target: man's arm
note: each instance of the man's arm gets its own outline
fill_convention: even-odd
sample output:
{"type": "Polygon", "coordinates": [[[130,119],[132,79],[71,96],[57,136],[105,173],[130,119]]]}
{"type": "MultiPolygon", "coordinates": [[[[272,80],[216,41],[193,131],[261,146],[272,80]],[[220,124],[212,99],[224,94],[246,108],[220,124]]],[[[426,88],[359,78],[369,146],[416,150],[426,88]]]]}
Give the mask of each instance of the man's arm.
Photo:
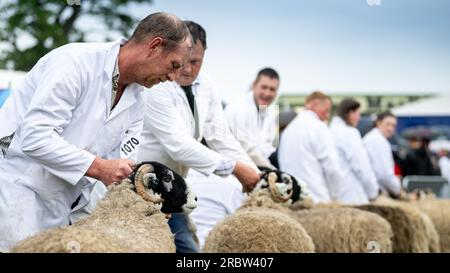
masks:
{"type": "Polygon", "coordinates": [[[173,160],[177,161],[206,175],[212,174],[221,160],[222,156],[206,147],[192,137],[189,133],[172,98],[167,84],[161,84],[150,89],[145,97],[145,110],[144,123],[149,129],[154,136],[173,160]]]}
{"type": "Polygon", "coordinates": [[[131,170],[128,166],[130,162],[121,160],[104,160],[66,141],[61,135],[64,129],[71,121],[73,111],[76,107],[81,94],[82,72],[72,57],[66,55],[62,56],[55,56],[47,62],[47,66],[41,77],[41,82],[35,93],[28,110],[23,119],[21,140],[22,144],[22,150],[26,155],[42,165],[45,169],[69,183],[74,185],[85,175],[101,180],[106,184],[119,181],[127,176],[131,170]]]}
{"type": "Polygon", "coordinates": [[[216,92],[215,86],[211,83],[211,97],[209,113],[206,122],[206,127],[204,133],[204,137],[209,147],[222,155],[242,162],[257,170],[259,170],[233,135],[230,130],[219,98],[216,92]]]}
{"type": "Polygon", "coordinates": [[[77,101],[81,94],[81,71],[72,58],[67,56],[55,56],[50,60],[48,60],[47,66],[41,77],[39,85],[31,102],[28,110],[23,119],[21,140],[22,150],[26,155],[42,165],[46,169],[53,174],[74,185],[83,177],[95,159],[94,155],[67,142],[61,135],[65,127],[71,122],[72,112],[77,105],[77,101]]]}
{"type": "MultiPolygon", "coordinates": [[[[253,132],[253,134],[249,132],[248,124],[249,124],[248,116],[246,116],[246,112],[240,112],[239,105],[231,105],[226,108],[224,112],[225,117],[229,127],[234,136],[239,142],[242,147],[254,163],[258,166],[267,167],[272,169],[276,169],[275,168],[261,150],[267,151],[270,150],[269,147],[258,147],[256,144],[256,140],[253,135],[259,132],[253,132]]],[[[264,144],[262,145],[268,146],[268,144],[264,144]]],[[[273,150],[275,148],[271,147],[273,150]]]]}
{"type": "Polygon", "coordinates": [[[211,85],[211,98],[209,116],[207,117],[206,126],[204,134],[204,137],[209,147],[225,157],[237,160],[233,170],[233,173],[243,185],[244,192],[250,191],[260,179],[258,168],[250,158],[231,132],[228,126],[220,100],[216,94],[214,85],[211,85]]]}

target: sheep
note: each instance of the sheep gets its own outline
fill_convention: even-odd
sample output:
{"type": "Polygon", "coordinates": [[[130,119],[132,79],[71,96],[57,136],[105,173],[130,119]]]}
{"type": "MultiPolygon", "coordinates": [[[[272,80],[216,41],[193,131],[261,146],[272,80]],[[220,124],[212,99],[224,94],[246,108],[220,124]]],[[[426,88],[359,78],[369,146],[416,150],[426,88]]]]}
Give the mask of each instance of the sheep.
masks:
{"type": "Polygon", "coordinates": [[[242,253],[281,252],[314,252],[314,245],[312,240],[301,225],[288,215],[289,209],[281,204],[288,204],[301,196],[301,188],[297,188],[298,185],[292,185],[294,180],[287,176],[282,176],[280,172],[276,171],[271,171],[259,182],[257,188],[249,196],[241,207],[233,214],[227,216],[213,228],[207,236],[203,250],[204,252],[217,253],[237,252],[242,253]]]}
{"type": "MultiPolygon", "coordinates": [[[[397,201],[380,196],[375,203],[359,206],[347,206],[334,202],[323,204],[312,204],[307,205],[294,203],[291,208],[295,210],[308,209],[322,209],[326,208],[331,209],[353,208],[377,214],[389,222],[393,233],[393,242],[392,246],[393,252],[439,252],[440,248],[439,243],[439,235],[430,219],[427,215],[407,206],[401,206],[406,203],[397,201]]],[[[309,231],[307,223],[302,223],[306,230],[309,231]]],[[[338,215],[335,210],[329,210],[329,212],[338,215]]],[[[320,249],[316,242],[316,251],[320,249]]],[[[334,250],[328,250],[324,252],[331,252],[334,250]]],[[[430,195],[423,195],[428,198],[430,195]]],[[[314,229],[309,233],[314,233],[314,229]]],[[[314,238],[313,234],[309,234],[314,238]]]]}
{"type": "Polygon", "coordinates": [[[110,186],[106,195],[98,204],[92,214],[70,226],[53,228],[30,237],[18,243],[12,248],[10,252],[166,252],[175,253],[174,238],[167,223],[166,214],[183,212],[188,213],[196,207],[195,196],[190,190],[182,177],[160,163],[154,162],[143,162],[137,166],[135,173],[118,185],[110,186]]]}
{"type": "Polygon", "coordinates": [[[289,207],[291,211],[291,216],[301,223],[307,232],[313,239],[317,252],[332,253],[373,252],[383,252],[388,253],[392,251],[392,241],[393,233],[390,224],[384,219],[376,214],[345,206],[336,202],[314,204],[312,201],[303,200],[296,202],[289,207]]]}
{"type": "Polygon", "coordinates": [[[394,234],[393,241],[393,251],[399,253],[420,252],[418,253],[438,252],[440,251],[439,240],[439,236],[434,226],[427,215],[414,208],[407,203],[402,201],[398,201],[382,196],[379,197],[379,198],[370,204],[353,207],[355,208],[375,213],[387,220],[391,225],[394,234]]]}
{"type": "Polygon", "coordinates": [[[381,217],[375,214],[348,207],[330,208],[323,207],[321,208],[316,208],[296,211],[291,214],[305,229],[312,238],[316,248],[316,252],[327,253],[344,253],[367,252],[380,252],[387,253],[392,252],[392,239],[393,234],[389,223],[381,217]]]}
{"type": "MultiPolygon", "coordinates": [[[[243,252],[272,251],[283,251],[275,247],[277,243],[285,240],[280,234],[276,235],[267,230],[273,230],[277,224],[274,218],[279,219],[281,214],[300,225],[307,235],[301,232],[303,239],[295,245],[302,245],[300,250],[291,249],[287,252],[306,252],[307,249],[319,252],[392,252],[392,230],[389,223],[381,217],[372,213],[350,208],[342,208],[340,204],[322,204],[314,205],[305,193],[307,188],[303,185],[283,198],[273,198],[278,194],[274,186],[270,187],[270,178],[266,182],[262,181],[259,185],[264,185],[259,190],[252,193],[234,215],[228,217],[211,231],[206,240],[204,251],[211,252],[227,252],[238,251],[243,252]],[[277,217],[265,216],[268,221],[254,217],[250,220],[250,216],[255,214],[260,217],[265,213],[276,213],[277,217]],[[253,229],[261,233],[261,237],[245,238],[253,229]],[[265,242],[269,246],[263,247],[261,242],[265,242]],[[292,204],[291,200],[299,200],[292,204]],[[310,246],[310,237],[313,241],[310,246]],[[273,241],[268,240],[275,237],[273,241]]],[[[285,173],[276,171],[269,171],[268,174],[275,173],[277,177],[284,177],[283,182],[291,180],[298,186],[297,180],[285,173]]],[[[277,183],[278,189],[283,184],[277,183]]],[[[289,193],[290,186],[285,187],[289,193]]]]}
{"type": "Polygon", "coordinates": [[[418,209],[422,212],[426,214],[433,223],[439,235],[440,248],[441,252],[450,252],[450,200],[438,199],[433,199],[429,198],[409,203],[414,207],[418,209]]]}

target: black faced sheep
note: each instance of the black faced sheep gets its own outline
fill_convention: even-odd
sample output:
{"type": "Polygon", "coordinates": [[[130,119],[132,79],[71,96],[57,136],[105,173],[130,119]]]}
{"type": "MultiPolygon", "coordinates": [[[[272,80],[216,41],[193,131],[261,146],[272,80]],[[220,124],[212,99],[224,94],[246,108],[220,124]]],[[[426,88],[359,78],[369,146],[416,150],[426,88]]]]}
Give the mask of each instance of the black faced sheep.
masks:
{"type": "Polygon", "coordinates": [[[18,243],[12,248],[12,252],[175,252],[174,240],[165,216],[162,212],[167,213],[188,212],[195,208],[196,204],[195,196],[190,190],[182,177],[158,162],[145,162],[138,165],[134,174],[119,185],[109,187],[107,194],[98,204],[92,214],[70,226],[53,228],[30,237],[18,243]]]}

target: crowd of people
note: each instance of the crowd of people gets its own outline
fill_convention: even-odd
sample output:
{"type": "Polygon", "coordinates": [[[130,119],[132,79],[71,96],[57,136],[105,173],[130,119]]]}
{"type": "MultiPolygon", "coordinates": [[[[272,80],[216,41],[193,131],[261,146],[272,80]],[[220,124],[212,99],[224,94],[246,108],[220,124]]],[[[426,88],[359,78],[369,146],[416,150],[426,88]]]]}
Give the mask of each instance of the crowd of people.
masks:
{"type": "Polygon", "coordinates": [[[106,192],[107,186],[121,181],[132,173],[134,164],[141,161],[157,161],[169,167],[184,177],[197,195],[198,207],[190,216],[183,214],[172,214],[168,222],[175,237],[177,252],[199,252],[209,231],[219,221],[239,207],[246,196],[260,180],[260,167],[280,169],[307,183],[313,202],[337,201],[346,204],[366,204],[384,191],[395,197],[404,194],[399,178],[394,174],[394,161],[388,138],[395,133],[396,117],[388,112],[379,114],[373,129],[362,138],[356,127],[360,118],[360,104],[352,99],[343,100],[337,107],[337,115],[331,119],[332,98],[317,90],[307,98],[304,109],[279,135],[275,102],[280,84],[280,76],[273,68],[259,70],[247,95],[223,108],[219,90],[212,79],[201,69],[207,46],[206,32],[201,25],[191,21],[183,21],[171,14],[155,13],[142,20],[130,38],[108,43],[82,43],[65,45],[52,51],[40,59],[0,110],[0,147],[4,155],[0,160],[0,249],[7,249],[21,239],[51,227],[68,225],[89,214],[106,192]]]}

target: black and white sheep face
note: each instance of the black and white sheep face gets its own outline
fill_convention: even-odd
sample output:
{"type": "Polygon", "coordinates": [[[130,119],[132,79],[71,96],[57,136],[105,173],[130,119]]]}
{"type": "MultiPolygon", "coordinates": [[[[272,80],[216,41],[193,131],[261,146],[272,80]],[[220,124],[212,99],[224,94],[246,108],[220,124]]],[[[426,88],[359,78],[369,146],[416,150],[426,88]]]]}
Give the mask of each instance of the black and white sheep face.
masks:
{"type": "Polygon", "coordinates": [[[297,201],[306,197],[307,195],[307,188],[305,183],[299,181],[293,176],[287,173],[278,170],[274,170],[263,167],[259,167],[263,174],[259,183],[257,184],[256,189],[261,188],[270,188],[269,181],[270,174],[275,174],[276,179],[275,184],[274,190],[278,192],[280,196],[284,196],[288,197],[291,202],[293,203],[297,201]]]}
{"type": "MultiPolygon", "coordinates": [[[[197,199],[194,193],[190,189],[185,180],[179,175],[161,163],[151,161],[153,162],[142,162],[137,166],[137,170],[145,170],[145,174],[142,174],[143,183],[150,193],[158,196],[161,200],[161,212],[168,214],[173,213],[189,213],[196,208],[197,199]]],[[[155,202],[156,199],[151,200],[144,198],[146,200],[155,202]]],[[[135,174],[131,178],[136,179],[135,174]]],[[[139,194],[138,187],[136,189],[139,194]]],[[[135,186],[137,185],[135,180],[135,186]]]]}

